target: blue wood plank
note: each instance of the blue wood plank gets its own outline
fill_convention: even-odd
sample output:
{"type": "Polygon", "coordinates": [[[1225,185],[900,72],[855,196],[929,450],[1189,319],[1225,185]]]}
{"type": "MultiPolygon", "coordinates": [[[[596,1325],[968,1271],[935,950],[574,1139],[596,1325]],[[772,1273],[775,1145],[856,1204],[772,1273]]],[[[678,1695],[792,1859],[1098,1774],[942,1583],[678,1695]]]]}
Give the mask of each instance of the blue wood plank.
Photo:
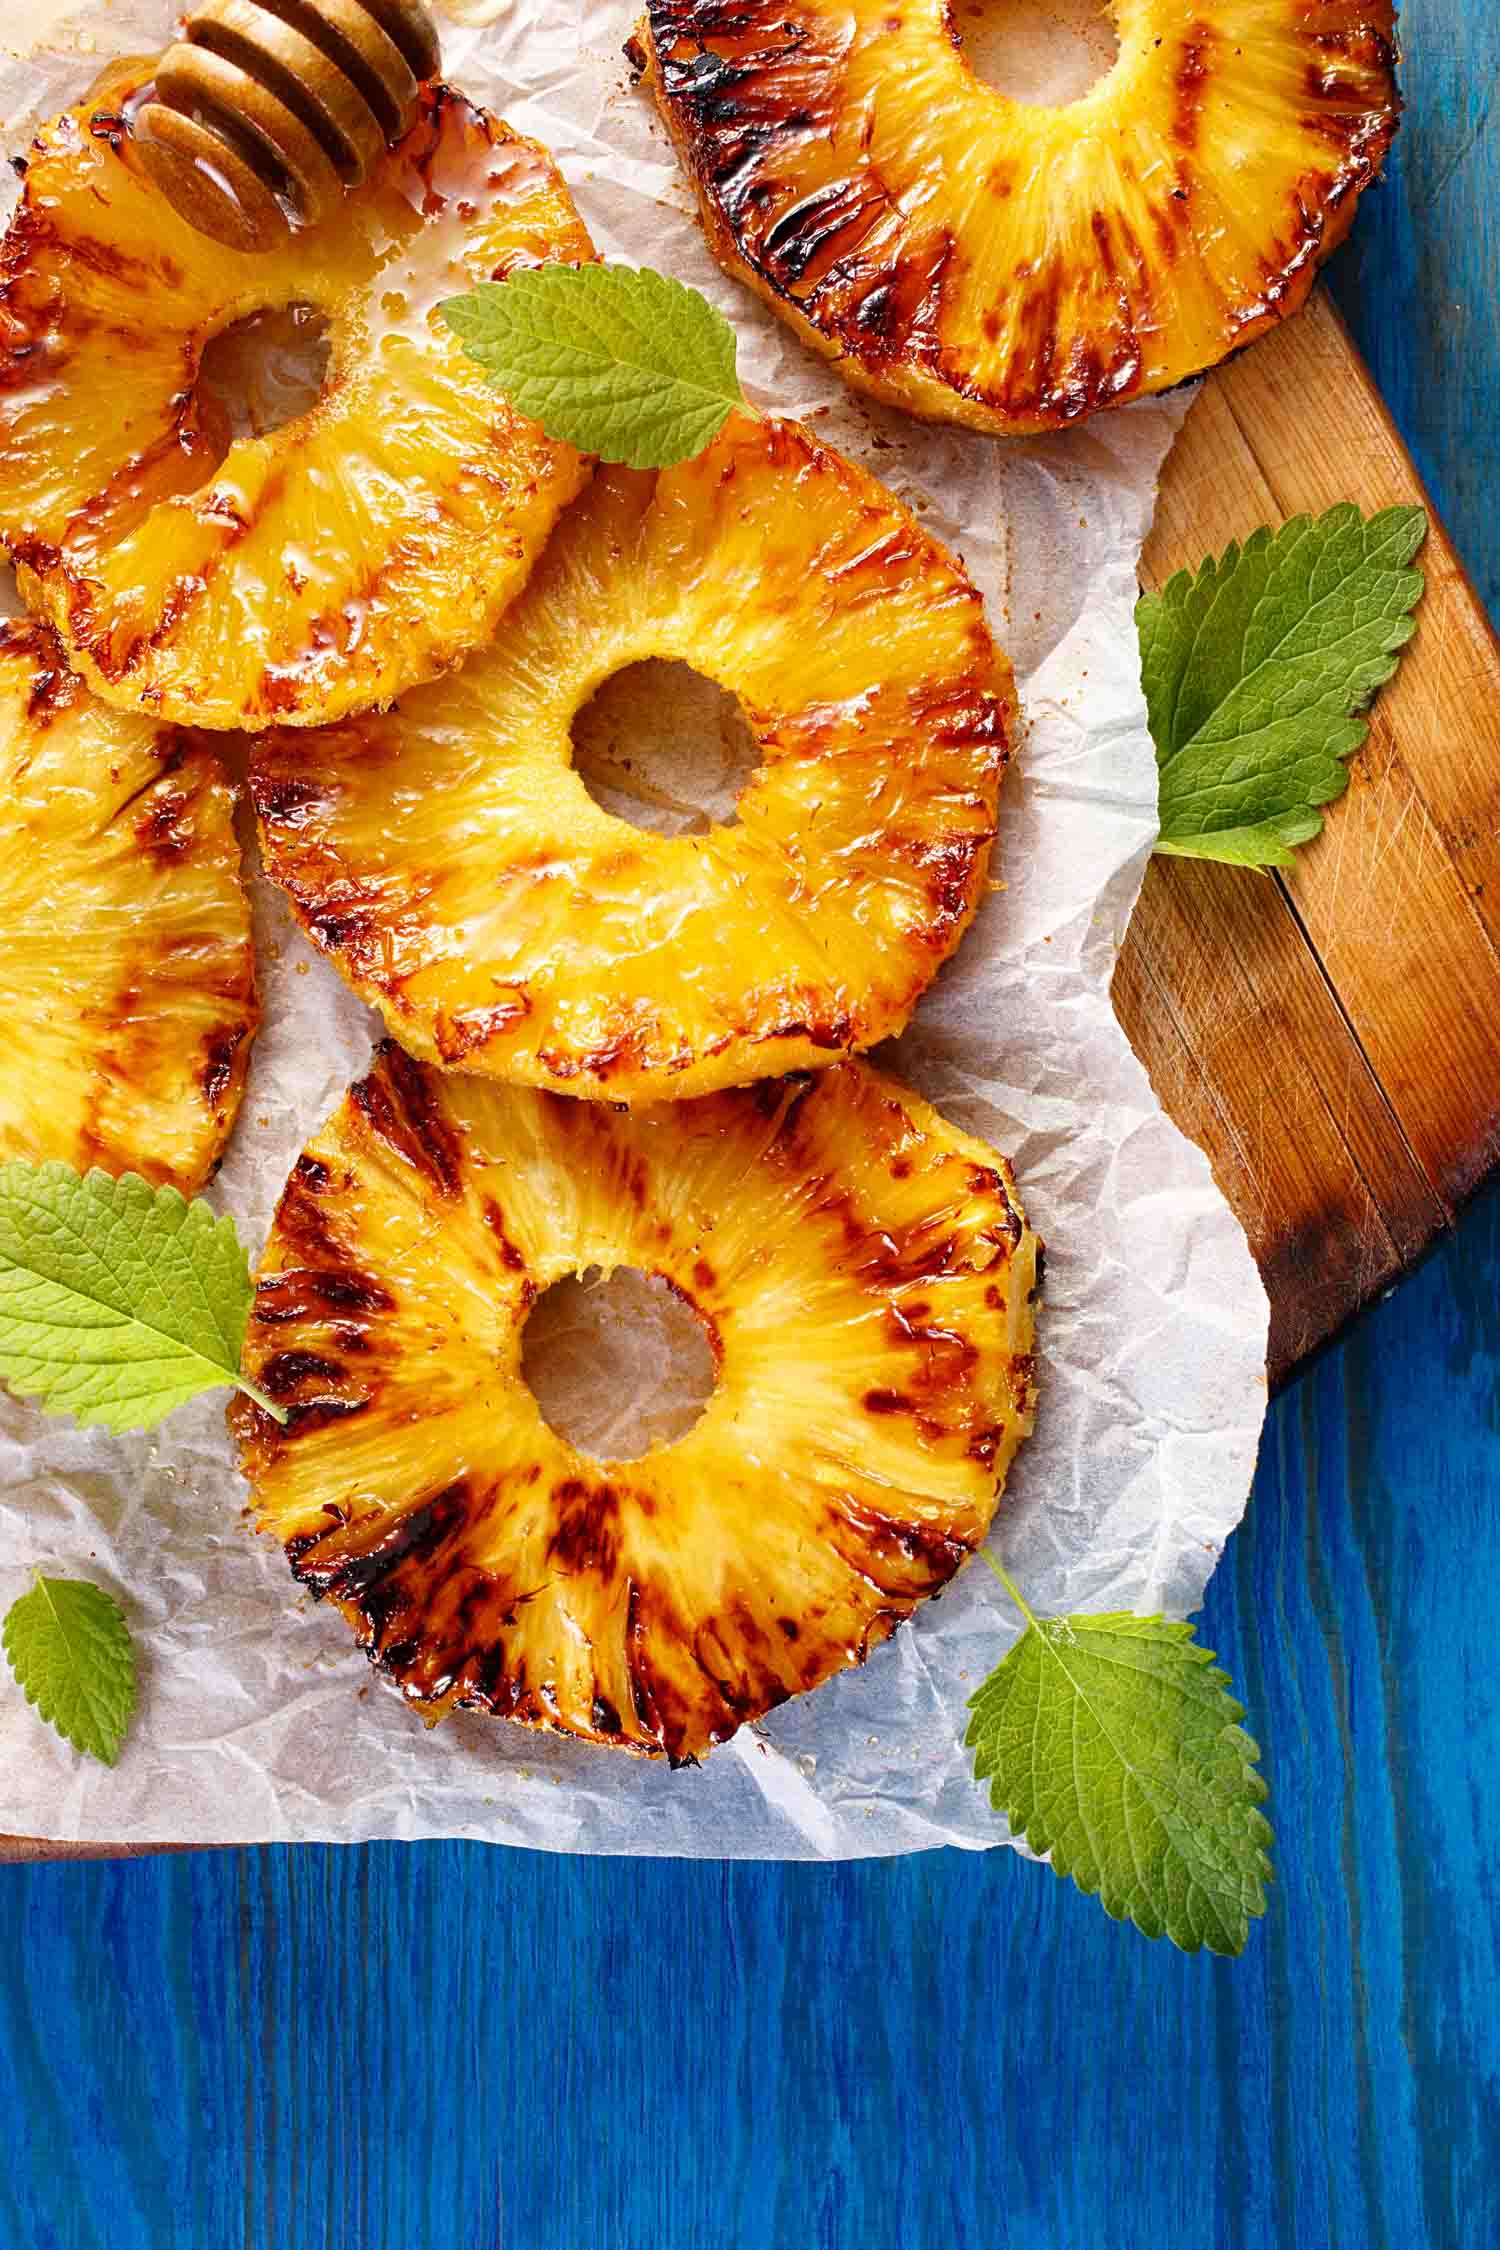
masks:
{"type": "MultiPolygon", "coordinates": [[[[1500,615],[1500,545],[1494,521],[1494,496],[1500,481],[1500,322],[1495,313],[1500,264],[1500,144],[1493,113],[1500,84],[1500,11],[1493,0],[1407,0],[1401,10],[1402,86],[1407,106],[1384,182],[1364,200],[1351,242],[1332,264],[1334,288],[1402,434],[1492,615],[1500,615]]],[[[1308,401],[1314,414],[1337,402],[1308,401]]]]}
{"type": "MultiPolygon", "coordinates": [[[[780,2250],[1314,2250],[1489,2250],[1500,2238],[1500,1961],[1500,1686],[1489,1607],[1500,1570],[1500,1197],[1489,1197],[1447,1249],[1273,1409],[1250,1516],[1210,1594],[1205,1628],[1236,1674],[1266,1749],[1280,1848],[1274,1907],[1240,1964],[1185,1959],[1148,1945],[1039,1872],[1000,1855],[830,1869],[565,1862],[456,1845],[235,1853],[111,1866],[0,1868],[0,2239],[27,2250],[780,2250]]],[[[1413,0],[1405,15],[1409,112],[1389,186],[1369,203],[1337,274],[1338,293],[1480,585],[1499,599],[1495,137],[1483,128],[1500,58],[1495,8],[1413,0]]]]}

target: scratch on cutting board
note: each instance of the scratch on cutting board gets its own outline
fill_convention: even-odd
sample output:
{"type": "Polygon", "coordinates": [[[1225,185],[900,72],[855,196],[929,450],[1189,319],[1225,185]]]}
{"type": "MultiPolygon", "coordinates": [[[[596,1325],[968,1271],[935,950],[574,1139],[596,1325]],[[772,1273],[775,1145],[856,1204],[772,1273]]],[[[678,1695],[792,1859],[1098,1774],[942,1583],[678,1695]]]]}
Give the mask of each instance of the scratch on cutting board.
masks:
{"type": "MultiPolygon", "coordinates": [[[[1372,883],[1378,880],[1381,872],[1403,834],[1419,801],[1416,787],[1408,781],[1406,797],[1389,821],[1382,819],[1377,826],[1372,842],[1375,854],[1369,877],[1372,883]]],[[[1398,863],[1397,874],[1387,929],[1392,929],[1410,877],[1398,863]]],[[[1425,835],[1426,819],[1418,823],[1419,852],[1425,835]]]]}
{"type": "Polygon", "coordinates": [[[1361,1180],[1364,1208],[1358,1231],[1359,1250],[1356,1271],[1355,1285],[1359,1300],[1363,1301],[1379,1283],[1386,1261],[1382,1253],[1382,1239],[1388,1243],[1391,1239],[1382,1214],[1366,1184],[1361,1180]]]}

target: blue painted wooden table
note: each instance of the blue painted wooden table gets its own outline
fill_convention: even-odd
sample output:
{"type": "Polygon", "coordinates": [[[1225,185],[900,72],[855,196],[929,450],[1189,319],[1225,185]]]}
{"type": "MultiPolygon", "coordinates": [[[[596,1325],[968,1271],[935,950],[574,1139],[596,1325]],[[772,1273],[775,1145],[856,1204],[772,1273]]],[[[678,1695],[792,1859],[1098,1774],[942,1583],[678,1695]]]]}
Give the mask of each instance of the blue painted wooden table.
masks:
{"type": "MultiPolygon", "coordinates": [[[[558,1861],[468,1846],[283,1851],[0,1871],[0,2235],[7,2250],[718,2250],[1235,2250],[1487,2250],[1500,2241],[1500,1682],[1492,1620],[1500,1571],[1500,1196],[1490,1194],[1451,1245],[1273,1408],[1250,1514],[1209,1596],[1206,1631],[1231,1664],[1266,1752],[1280,1847],[1275,1903],[1240,1963],[1181,1958],[1107,1922],[1090,1903],[1007,1854],[820,1869],[558,1861]]],[[[1500,56],[1495,0],[1412,0],[1405,13],[1408,113],[1388,185],[1363,211],[1335,283],[1424,473],[1493,610],[1500,601],[1500,381],[1495,140],[1486,130],[1500,56]]]]}

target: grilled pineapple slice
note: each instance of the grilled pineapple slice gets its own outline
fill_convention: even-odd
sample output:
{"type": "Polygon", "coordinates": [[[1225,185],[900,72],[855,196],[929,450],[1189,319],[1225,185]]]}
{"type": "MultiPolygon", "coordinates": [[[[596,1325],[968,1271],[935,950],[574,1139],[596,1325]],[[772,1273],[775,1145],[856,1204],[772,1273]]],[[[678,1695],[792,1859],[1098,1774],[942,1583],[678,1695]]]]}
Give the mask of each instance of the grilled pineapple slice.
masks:
{"type": "Polygon", "coordinates": [[[530,583],[487,647],[459,671],[403,699],[399,709],[309,736],[269,733],[256,743],[251,774],[267,866],[319,943],[411,1051],[431,1060],[598,1098],[670,1099],[827,1062],[897,1031],[977,906],[992,841],[1013,685],[970,581],[875,480],[792,425],[736,414],[701,457],[660,474],[603,469],[564,519],[530,583]],[[646,658],[684,659],[739,698],[761,759],[730,821],[699,835],[655,836],[614,817],[592,801],[572,764],[571,721],[607,677],[646,658]]]}
{"type": "Polygon", "coordinates": [[[590,259],[591,243],[548,156],[442,86],[425,88],[412,130],[331,217],[269,254],[234,253],[178,220],[144,168],[130,134],[131,79],[42,131],[28,159],[23,197],[0,252],[0,537],[16,559],[26,600],[53,620],[75,666],[108,702],[214,727],[315,723],[386,700],[475,645],[522,582],[555,517],[587,473],[577,454],[507,408],[443,327],[437,304],[473,280],[542,261],[590,259]],[[226,442],[225,416],[194,394],[204,345],[219,332],[263,309],[310,305],[328,321],[329,375],[312,410],[270,433],[226,442]]]}
{"type": "Polygon", "coordinates": [[[890,1079],[857,1062],[803,1078],[631,1112],[424,1069],[391,1044],[298,1161],[274,1220],[247,1335],[245,1372],[289,1412],[285,1428],[245,1400],[231,1410],[260,1526],[282,1541],[300,1582],[339,1605],[375,1664],[432,1716],[459,1704],[682,1762],[866,1655],[948,1579],[985,1535],[1009,1464],[1032,1419],[1036,1241],[1023,1221],[1007,1164],[890,1079]],[[718,1387],[689,1434],[627,1462],[583,1455],[547,1426],[521,1372],[522,1334],[532,1302],[558,1278],[592,1267],[659,1273],[697,1309],[718,1362],[718,1387]]]}
{"type": "Polygon", "coordinates": [[[967,67],[948,0],[647,0],[645,66],[698,198],[711,248],[858,387],[912,412],[1004,434],[1042,431],[1200,372],[1301,306],[1319,263],[1347,233],[1359,195],[1379,171],[1396,125],[1393,0],[1113,0],[1120,50],[1115,66],[1083,97],[1057,109],[1020,103],[982,84],[967,67]]]}
{"type": "Polygon", "coordinates": [[[0,625],[0,1016],[7,1050],[0,1074],[0,1161],[61,1159],[79,1169],[130,1170],[193,1194],[213,1170],[238,1108],[257,1012],[248,902],[242,888],[231,793],[212,754],[139,717],[105,709],[68,673],[55,638],[41,625],[0,625]]]}

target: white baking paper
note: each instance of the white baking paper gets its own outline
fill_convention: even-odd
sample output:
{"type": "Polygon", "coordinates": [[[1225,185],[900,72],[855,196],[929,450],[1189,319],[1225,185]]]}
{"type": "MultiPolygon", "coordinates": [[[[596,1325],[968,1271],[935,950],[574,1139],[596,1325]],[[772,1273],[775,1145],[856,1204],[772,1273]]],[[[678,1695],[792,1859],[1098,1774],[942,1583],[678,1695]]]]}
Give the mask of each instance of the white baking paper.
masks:
{"type": "MultiPolygon", "coordinates": [[[[1131,406],[1064,437],[1008,446],[865,407],[707,257],[666,141],[621,60],[633,8],[610,0],[478,0],[487,23],[445,27],[446,74],[553,149],[602,252],[673,272],[708,292],[737,322],[745,386],[763,407],[812,419],[823,436],[871,465],[968,562],[1019,672],[1026,725],[1003,805],[998,890],[898,1046],[897,1064],[946,1114],[1013,1155],[1029,1214],[1049,1242],[1038,1426],[1005,1495],[995,1541],[1038,1609],[1193,1609],[1246,1500],[1263,1412],[1266,1303],[1244,1241],[1201,1156],[1165,1118],[1110,1011],[1109,978],[1155,832],[1155,768],[1140,695],[1132,607],[1158,467],[1185,410],[1182,398],[1131,406]]],[[[121,1598],[141,1648],[141,1706],[116,1770],[82,1761],[35,1718],[13,1686],[0,1693],[0,1829],[64,1839],[213,1841],[459,1835],[568,1851],[826,1858],[1006,1842],[961,1748],[967,1698],[1009,1645],[1017,1625],[990,1572],[975,1565],[872,1658],[685,1771],[463,1714],[432,1732],[370,1672],[339,1617],[298,1597],[279,1551],[249,1531],[218,1398],[205,1399],[150,1435],[110,1440],[0,1399],[0,1609],[26,1588],[32,1567],[93,1577],[121,1598]]],[[[373,1026],[259,883],[256,902],[266,1016],[241,1120],[213,1198],[258,1245],[293,1156],[367,1060],[373,1026]]],[[[154,0],[94,0],[24,62],[0,62],[0,116],[12,151],[33,119],[76,95],[110,54],[159,45],[169,11],[154,0]]],[[[1054,49],[1033,28],[1024,51],[1030,94],[1045,93],[1054,49]]],[[[616,1338],[615,1365],[644,1371],[652,1346],[616,1338]]]]}

